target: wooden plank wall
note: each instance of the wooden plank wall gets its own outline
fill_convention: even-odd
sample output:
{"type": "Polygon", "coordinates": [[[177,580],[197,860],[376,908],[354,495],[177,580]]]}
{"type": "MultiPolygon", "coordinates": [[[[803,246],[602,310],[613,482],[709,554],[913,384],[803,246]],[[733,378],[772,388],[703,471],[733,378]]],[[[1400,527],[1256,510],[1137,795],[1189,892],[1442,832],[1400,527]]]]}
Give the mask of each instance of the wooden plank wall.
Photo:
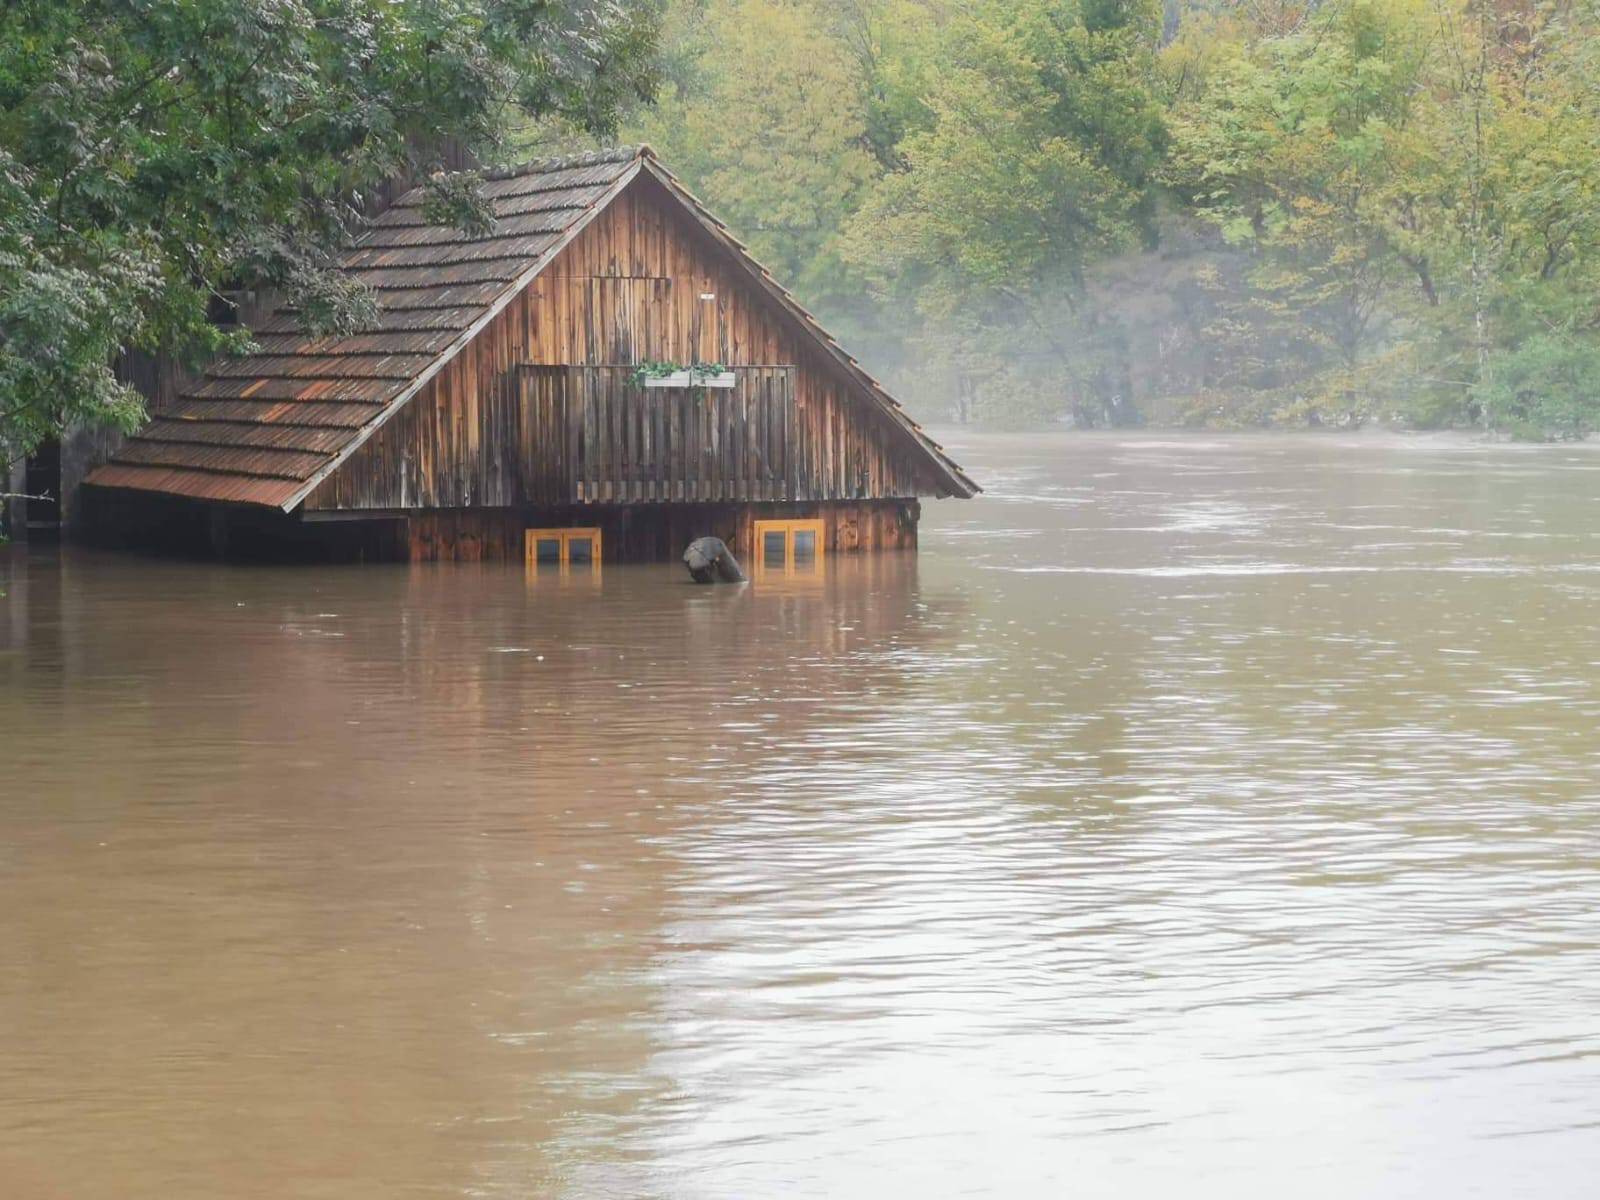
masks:
{"type": "Polygon", "coordinates": [[[795,499],[797,465],[789,454],[795,420],[793,367],[736,367],[737,385],[731,389],[640,388],[632,385],[630,366],[599,367],[529,367],[522,370],[519,394],[532,475],[557,484],[539,491],[545,502],[642,503],[795,499]]]}
{"type": "Polygon", "coordinates": [[[552,500],[556,491],[543,473],[560,462],[557,448],[535,442],[542,426],[528,418],[515,368],[520,364],[610,366],[646,360],[720,362],[732,366],[794,365],[793,474],[806,485],[796,493],[813,499],[900,498],[939,494],[939,486],[914,443],[879,408],[860,397],[838,367],[807,342],[791,318],[743,278],[741,270],[692,223],[654,181],[642,175],[564,249],[554,262],[413,399],[307,499],[306,509],[338,510],[507,506],[552,500]]]}

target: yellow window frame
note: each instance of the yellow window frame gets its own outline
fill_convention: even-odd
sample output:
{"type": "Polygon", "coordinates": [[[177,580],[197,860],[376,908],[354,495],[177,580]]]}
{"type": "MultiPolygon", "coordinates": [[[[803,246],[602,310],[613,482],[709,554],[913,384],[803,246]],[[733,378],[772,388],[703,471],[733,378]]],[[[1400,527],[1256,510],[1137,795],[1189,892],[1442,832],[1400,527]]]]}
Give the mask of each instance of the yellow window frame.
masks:
{"type": "Polygon", "coordinates": [[[559,565],[564,569],[570,565],[570,543],[574,540],[588,539],[591,543],[592,565],[599,566],[602,560],[602,533],[600,527],[569,527],[563,528],[525,529],[524,547],[526,563],[531,566],[538,566],[537,550],[539,541],[559,541],[559,565]]]}
{"type": "Polygon", "coordinates": [[[766,567],[765,540],[767,534],[779,532],[784,533],[784,570],[792,570],[795,565],[795,533],[808,532],[815,534],[815,562],[820,566],[826,551],[825,524],[822,519],[764,519],[753,521],[753,562],[758,569],[766,567]]]}

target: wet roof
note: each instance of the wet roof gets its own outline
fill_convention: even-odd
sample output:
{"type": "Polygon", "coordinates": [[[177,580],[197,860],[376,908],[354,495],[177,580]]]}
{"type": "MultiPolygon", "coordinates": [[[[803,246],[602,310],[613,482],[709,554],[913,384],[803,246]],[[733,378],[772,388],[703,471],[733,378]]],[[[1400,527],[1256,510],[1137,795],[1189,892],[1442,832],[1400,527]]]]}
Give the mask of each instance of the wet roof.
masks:
{"type": "Polygon", "coordinates": [[[420,186],[401,196],[343,256],[341,269],[374,289],[379,309],[368,325],[349,334],[314,337],[302,332],[296,311],[283,307],[253,329],[257,348],[250,354],[216,360],[200,377],[188,381],[154,419],[86,480],[90,485],[151,491],[197,499],[291,509],[430,379],[608,203],[646,166],[683,201],[706,229],[730,248],[756,279],[928,451],[955,494],[970,495],[978,489],[748,253],[643,147],[628,147],[486,173],[484,191],[497,218],[488,233],[476,234],[428,219],[420,186]]]}

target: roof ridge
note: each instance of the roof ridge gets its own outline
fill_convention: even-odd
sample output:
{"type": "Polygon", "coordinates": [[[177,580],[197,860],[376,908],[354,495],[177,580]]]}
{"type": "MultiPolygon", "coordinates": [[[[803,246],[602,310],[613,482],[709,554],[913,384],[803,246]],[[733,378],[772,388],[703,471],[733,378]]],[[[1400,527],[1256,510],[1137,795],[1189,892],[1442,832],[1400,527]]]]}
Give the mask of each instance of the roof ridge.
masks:
{"type": "Polygon", "coordinates": [[[618,162],[627,162],[643,156],[653,156],[653,152],[647,144],[639,143],[571,154],[533,159],[520,163],[485,169],[480,174],[485,181],[503,180],[570,169],[574,169],[618,162]]]}

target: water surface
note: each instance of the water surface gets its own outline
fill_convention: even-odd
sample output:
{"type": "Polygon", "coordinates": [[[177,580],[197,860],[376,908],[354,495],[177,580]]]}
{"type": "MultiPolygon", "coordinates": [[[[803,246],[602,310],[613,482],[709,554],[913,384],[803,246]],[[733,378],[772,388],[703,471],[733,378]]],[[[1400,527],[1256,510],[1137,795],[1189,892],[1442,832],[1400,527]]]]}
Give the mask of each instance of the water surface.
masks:
{"type": "Polygon", "coordinates": [[[990,490],[979,501],[928,503],[920,558],[829,559],[825,577],[700,589],[670,566],[551,578],[498,567],[232,568],[82,552],[0,555],[0,1192],[20,1200],[468,1197],[1034,1196],[1592,1196],[1600,1164],[1600,452],[1383,438],[957,437],[951,449],[990,490]]]}

